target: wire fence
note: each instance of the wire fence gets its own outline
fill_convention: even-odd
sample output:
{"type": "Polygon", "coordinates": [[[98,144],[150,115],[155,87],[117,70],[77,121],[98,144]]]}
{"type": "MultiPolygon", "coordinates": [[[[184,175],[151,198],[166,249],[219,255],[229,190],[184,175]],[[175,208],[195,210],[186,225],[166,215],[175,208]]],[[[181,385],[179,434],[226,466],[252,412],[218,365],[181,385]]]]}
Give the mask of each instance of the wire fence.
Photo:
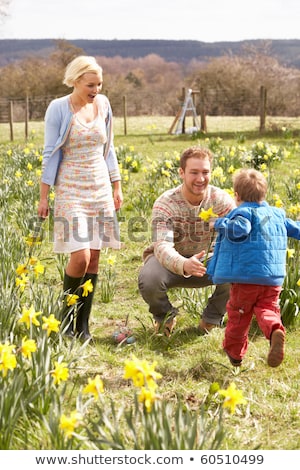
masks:
{"type": "MultiPolygon", "coordinates": [[[[267,90],[262,86],[255,90],[242,89],[234,91],[209,88],[198,90],[192,90],[192,97],[195,109],[201,123],[201,130],[207,131],[206,116],[258,116],[260,121],[260,130],[264,130],[266,116],[278,116],[295,117],[300,116],[300,95],[294,95],[290,103],[271,90],[267,90]]],[[[132,116],[173,116],[178,118],[183,109],[187,90],[183,88],[175,93],[171,89],[167,94],[157,93],[147,93],[143,91],[137,91],[122,95],[114,91],[105,93],[109,98],[113,111],[114,116],[124,118],[124,129],[126,129],[126,118],[132,116]]],[[[59,96],[48,95],[44,96],[13,98],[15,99],[0,98],[0,123],[9,123],[11,131],[11,140],[13,140],[13,124],[17,122],[25,122],[25,126],[30,121],[43,121],[49,103],[59,96]]],[[[180,132],[185,133],[184,119],[180,132]]],[[[189,109],[185,114],[189,115],[189,109]]]]}

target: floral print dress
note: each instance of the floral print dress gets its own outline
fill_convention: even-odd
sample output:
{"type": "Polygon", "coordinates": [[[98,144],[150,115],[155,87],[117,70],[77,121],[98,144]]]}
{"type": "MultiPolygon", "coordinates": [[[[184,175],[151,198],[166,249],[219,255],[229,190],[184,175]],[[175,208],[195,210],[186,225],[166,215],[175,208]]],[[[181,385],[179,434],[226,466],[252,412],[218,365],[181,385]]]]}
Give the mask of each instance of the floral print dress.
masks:
{"type": "Polygon", "coordinates": [[[63,149],[63,158],[57,178],[54,211],[54,253],[71,253],[85,248],[97,250],[106,247],[120,249],[119,229],[115,211],[110,180],[106,163],[103,156],[104,145],[107,139],[104,119],[99,111],[97,118],[92,123],[84,124],[74,115],[70,133],[63,149]]]}

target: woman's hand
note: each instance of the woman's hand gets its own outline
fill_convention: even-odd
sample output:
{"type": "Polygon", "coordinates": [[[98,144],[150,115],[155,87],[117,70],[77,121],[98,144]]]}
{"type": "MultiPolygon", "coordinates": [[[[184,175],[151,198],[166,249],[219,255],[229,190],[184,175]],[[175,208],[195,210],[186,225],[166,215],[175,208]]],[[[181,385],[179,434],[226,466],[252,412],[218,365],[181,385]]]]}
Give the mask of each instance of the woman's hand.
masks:
{"type": "Polygon", "coordinates": [[[49,215],[49,207],[48,200],[46,199],[41,199],[38,206],[38,216],[44,219],[49,215]]]}
{"type": "Polygon", "coordinates": [[[48,217],[49,213],[48,193],[49,193],[50,186],[42,182],[41,181],[40,188],[40,199],[38,209],[38,216],[44,219],[48,217]]]}
{"type": "Polygon", "coordinates": [[[120,187],[116,187],[113,192],[113,196],[115,208],[116,211],[120,209],[122,205],[123,201],[123,196],[122,191],[120,187]]]}

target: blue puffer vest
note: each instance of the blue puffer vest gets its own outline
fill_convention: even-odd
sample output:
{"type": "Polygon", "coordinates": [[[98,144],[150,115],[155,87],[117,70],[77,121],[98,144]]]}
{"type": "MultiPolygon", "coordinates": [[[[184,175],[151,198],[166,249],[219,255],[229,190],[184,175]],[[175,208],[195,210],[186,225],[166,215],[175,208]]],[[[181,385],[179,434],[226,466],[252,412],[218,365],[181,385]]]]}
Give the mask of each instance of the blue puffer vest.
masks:
{"type": "Polygon", "coordinates": [[[207,272],[212,279],[214,284],[233,283],[240,283],[270,285],[277,286],[282,285],[286,271],[286,254],[288,233],[290,229],[293,237],[299,239],[300,233],[300,223],[286,219],[284,211],[275,207],[269,206],[266,202],[258,203],[242,203],[242,204],[228,214],[225,218],[217,219],[214,228],[219,232],[213,256],[209,262],[207,272]]]}

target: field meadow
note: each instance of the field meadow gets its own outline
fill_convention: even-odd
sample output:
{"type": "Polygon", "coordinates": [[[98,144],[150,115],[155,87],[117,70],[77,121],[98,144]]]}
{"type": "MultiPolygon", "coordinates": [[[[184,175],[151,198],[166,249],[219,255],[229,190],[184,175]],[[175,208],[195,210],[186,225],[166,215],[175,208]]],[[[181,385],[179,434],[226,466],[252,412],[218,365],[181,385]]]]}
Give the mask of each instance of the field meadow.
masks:
{"type": "MultiPolygon", "coordinates": [[[[299,242],[290,241],[287,256],[287,274],[281,298],[282,317],[287,330],[285,358],[281,366],[273,369],[267,366],[268,343],[253,320],[248,353],[240,368],[233,368],[222,350],[223,328],[215,329],[208,335],[201,335],[197,328],[202,310],[212,289],[174,289],[169,295],[180,311],[176,329],[170,338],[155,335],[151,316],[137,289],[137,277],[142,261],[142,252],[151,241],[150,223],[152,203],[161,192],[178,184],[178,159],[182,150],[192,145],[207,145],[215,154],[212,182],[230,191],[232,172],[242,166],[254,166],[266,174],[269,184],[268,202],[284,208],[290,218],[300,219],[299,193],[300,189],[300,120],[283,118],[268,120],[266,133],[259,135],[257,118],[207,118],[208,133],[168,135],[173,117],[128,118],[126,137],[122,118],[115,118],[115,143],[123,181],[124,204],[118,215],[121,229],[122,247],[120,251],[106,250],[101,253],[99,276],[90,325],[93,341],[86,345],[60,336],[57,321],[63,300],[62,281],[66,258],[52,253],[52,215],[40,226],[36,218],[43,139],[43,123],[29,122],[29,139],[24,141],[24,123],[14,125],[15,142],[9,142],[9,127],[5,124],[0,124],[0,164],[3,175],[1,183],[0,243],[1,247],[0,316],[0,449],[69,449],[144,449],[295,450],[300,448],[300,338],[298,313],[300,298],[299,242]],[[131,330],[134,341],[120,343],[115,342],[115,334],[126,326],[131,330]]],[[[55,198],[54,188],[49,195],[52,204],[55,198]]]]}

